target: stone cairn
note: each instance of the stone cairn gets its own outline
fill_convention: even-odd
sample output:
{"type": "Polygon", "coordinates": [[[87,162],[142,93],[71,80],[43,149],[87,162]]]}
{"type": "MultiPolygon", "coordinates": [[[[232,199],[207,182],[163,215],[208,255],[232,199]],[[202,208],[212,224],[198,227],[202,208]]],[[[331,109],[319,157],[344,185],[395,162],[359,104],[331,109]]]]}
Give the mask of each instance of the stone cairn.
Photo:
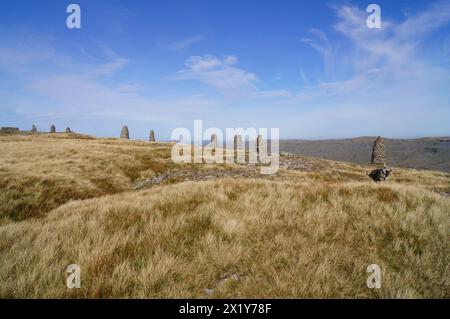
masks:
{"type": "Polygon", "coordinates": [[[55,133],[56,131],[55,125],[51,125],[50,128],[50,133],[55,133]]]}
{"type": "Polygon", "coordinates": [[[372,153],[371,164],[384,164],[386,163],[385,156],[385,144],[384,139],[379,136],[378,136],[373,145],[373,149],[372,153]]]}
{"type": "Polygon", "coordinates": [[[31,130],[31,132],[37,132],[37,128],[36,125],[33,124],[31,130]]]}
{"type": "Polygon", "coordinates": [[[217,134],[212,134],[211,137],[210,145],[209,146],[211,149],[211,155],[215,155],[215,153],[217,145],[217,134]]]}
{"type": "Polygon", "coordinates": [[[149,141],[151,142],[155,142],[155,137],[154,130],[150,130],[149,137],[149,141]]]}
{"type": "Polygon", "coordinates": [[[72,133],[71,129],[69,128],[71,127],[66,127],[65,132],[66,133],[72,133]]]}
{"type": "Polygon", "coordinates": [[[257,140],[257,152],[259,159],[260,162],[266,162],[267,153],[266,146],[266,140],[265,142],[262,135],[258,135],[257,140]]]}
{"type": "Polygon", "coordinates": [[[212,148],[215,148],[217,145],[217,134],[213,134],[211,135],[211,139],[210,143],[212,148]]]}
{"type": "Polygon", "coordinates": [[[125,124],[122,128],[120,136],[120,138],[127,139],[129,139],[129,131],[127,126],[125,124]]]}
{"type": "Polygon", "coordinates": [[[237,162],[244,162],[241,160],[239,161],[239,159],[245,156],[245,153],[242,153],[242,139],[241,135],[235,135],[234,138],[234,160],[237,162]]]}
{"type": "Polygon", "coordinates": [[[235,135],[234,138],[234,151],[241,150],[242,148],[242,139],[241,135],[235,135]]]}

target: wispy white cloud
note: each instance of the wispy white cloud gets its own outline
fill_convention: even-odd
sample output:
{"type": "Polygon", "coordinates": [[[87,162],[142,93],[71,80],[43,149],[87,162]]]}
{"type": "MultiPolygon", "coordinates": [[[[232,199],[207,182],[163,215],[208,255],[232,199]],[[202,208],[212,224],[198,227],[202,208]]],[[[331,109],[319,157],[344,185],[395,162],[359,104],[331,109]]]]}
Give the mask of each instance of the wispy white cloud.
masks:
{"type": "Polygon", "coordinates": [[[202,56],[192,56],[186,60],[185,65],[186,68],[167,78],[175,80],[196,80],[208,85],[225,94],[240,94],[256,90],[255,83],[258,80],[256,75],[243,69],[236,67],[237,59],[235,56],[226,56],[222,59],[212,55],[206,55],[202,56]]]}
{"type": "Polygon", "coordinates": [[[0,114],[13,113],[25,118],[53,120],[64,119],[69,122],[80,119],[97,122],[106,120],[152,122],[171,124],[186,120],[193,116],[200,116],[205,108],[211,109],[218,105],[217,101],[207,97],[184,94],[166,98],[146,97],[144,85],[126,81],[117,76],[118,72],[125,70],[130,63],[129,59],[120,56],[105,44],[91,40],[90,52],[80,47],[83,59],[75,58],[56,49],[55,43],[50,36],[27,29],[10,29],[0,29],[0,38],[5,41],[0,42],[0,73],[8,73],[8,83],[14,82],[15,91],[0,90],[0,99],[8,102],[0,105],[0,114]]]}
{"type": "Polygon", "coordinates": [[[55,61],[56,64],[59,57],[58,57],[52,44],[53,40],[51,36],[31,29],[20,27],[8,28],[0,27],[0,67],[2,71],[15,74],[22,72],[30,66],[39,64],[51,60],[55,61]]]}
{"type": "Polygon", "coordinates": [[[439,88],[449,81],[450,71],[434,61],[430,61],[421,55],[421,50],[426,50],[422,43],[424,36],[436,29],[447,25],[450,21],[450,3],[438,3],[426,10],[411,16],[401,23],[396,23],[383,19],[382,29],[370,29],[366,27],[367,12],[356,7],[346,6],[335,8],[338,20],[333,29],[347,39],[345,50],[334,49],[338,46],[329,41],[327,36],[321,31],[314,31],[315,37],[322,40],[322,46],[312,40],[304,41],[319,52],[324,59],[326,64],[335,63],[340,66],[328,66],[336,70],[333,74],[335,79],[320,81],[314,86],[303,89],[299,96],[304,100],[332,97],[348,97],[350,102],[356,95],[369,94],[381,97],[385,91],[397,90],[399,94],[414,86],[415,90],[411,91],[405,96],[400,97],[406,100],[411,99],[413,95],[428,94],[424,89],[429,87],[431,83],[439,88]],[[344,79],[339,78],[346,74],[344,79]]]}
{"type": "Polygon", "coordinates": [[[310,34],[314,37],[310,38],[303,38],[299,40],[305,43],[318,52],[322,57],[324,61],[324,69],[326,74],[329,75],[332,71],[331,66],[332,68],[334,60],[335,54],[335,49],[332,45],[325,32],[314,28],[310,30],[310,34]]]}
{"type": "Polygon", "coordinates": [[[196,35],[194,36],[189,37],[170,43],[168,46],[169,49],[176,51],[183,51],[196,44],[202,41],[204,36],[200,35],[196,35]]]}
{"type": "Polygon", "coordinates": [[[282,98],[292,97],[292,93],[289,90],[285,89],[277,89],[273,90],[262,90],[254,92],[251,97],[262,99],[282,98]]]}

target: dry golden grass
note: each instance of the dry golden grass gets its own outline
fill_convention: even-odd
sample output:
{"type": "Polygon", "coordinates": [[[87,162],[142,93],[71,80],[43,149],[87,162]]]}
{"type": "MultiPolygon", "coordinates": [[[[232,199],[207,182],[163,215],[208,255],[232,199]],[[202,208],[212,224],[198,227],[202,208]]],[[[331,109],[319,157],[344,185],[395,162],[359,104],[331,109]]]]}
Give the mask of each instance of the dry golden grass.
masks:
{"type": "Polygon", "coordinates": [[[0,218],[5,219],[21,220],[33,217],[39,217],[69,200],[92,198],[108,194],[112,194],[132,189],[133,181],[141,177],[151,176],[167,169],[169,165],[170,150],[166,144],[152,143],[151,147],[145,142],[110,139],[98,139],[72,134],[59,134],[52,134],[0,136],[0,203],[1,207],[0,218]]]}
{"type": "MultiPolygon", "coordinates": [[[[193,297],[208,298],[204,288],[215,290],[212,297],[268,297],[410,298],[450,298],[449,254],[450,244],[450,199],[433,191],[450,186],[450,176],[443,173],[396,169],[389,184],[374,184],[363,175],[370,167],[310,159],[321,166],[321,170],[308,172],[281,170],[277,177],[266,179],[245,179],[227,178],[210,181],[177,183],[139,191],[131,191],[133,180],[174,166],[168,160],[170,146],[143,142],[96,139],[65,139],[46,136],[28,137],[0,137],[0,144],[2,148],[0,174],[2,183],[9,177],[8,187],[31,176],[55,182],[49,189],[50,194],[60,192],[58,178],[74,180],[84,192],[99,188],[89,180],[94,176],[101,178],[111,176],[117,194],[102,192],[76,200],[67,197],[54,205],[58,208],[40,211],[39,218],[26,214],[22,221],[2,212],[18,199],[2,195],[0,205],[4,221],[0,228],[0,297],[66,297],[86,298],[136,297],[140,298],[193,297]],[[382,272],[382,288],[373,290],[366,287],[366,266],[374,263],[380,265],[382,272]],[[73,262],[81,266],[81,289],[67,289],[65,268],[73,262]],[[224,274],[239,274],[240,281],[222,281],[224,274]],[[140,159],[140,155],[149,160],[148,168],[140,159]],[[74,165],[66,166],[64,161],[74,161],[74,165]],[[117,158],[128,159],[128,163],[123,163],[117,158]],[[34,170],[32,162],[39,163],[34,170]]],[[[35,186],[30,183],[18,192],[33,205],[35,186]]],[[[43,200],[38,206],[49,205],[43,200]]]]}

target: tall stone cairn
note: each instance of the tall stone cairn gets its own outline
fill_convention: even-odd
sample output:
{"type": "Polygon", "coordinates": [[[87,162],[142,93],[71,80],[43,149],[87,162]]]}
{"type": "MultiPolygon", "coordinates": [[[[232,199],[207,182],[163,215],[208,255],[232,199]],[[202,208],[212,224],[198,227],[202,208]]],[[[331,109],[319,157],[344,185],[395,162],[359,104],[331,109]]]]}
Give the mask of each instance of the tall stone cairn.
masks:
{"type": "Polygon", "coordinates": [[[234,136],[234,151],[241,150],[242,150],[242,139],[241,135],[238,134],[234,136]]]}
{"type": "Polygon", "coordinates": [[[66,133],[72,133],[71,129],[69,128],[71,127],[66,127],[65,132],[66,133]]]}
{"type": "Polygon", "coordinates": [[[239,163],[244,162],[245,162],[245,153],[242,153],[243,150],[242,145],[242,139],[241,135],[238,134],[234,136],[234,149],[234,161],[239,163]]]}
{"type": "Polygon", "coordinates": [[[56,131],[55,125],[51,125],[50,128],[50,133],[55,133],[56,131]]]}
{"type": "Polygon", "coordinates": [[[379,136],[378,136],[373,145],[373,149],[372,153],[371,164],[385,164],[386,161],[385,156],[385,144],[384,139],[379,136]]]}
{"type": "Polygon", "coordinates": [[[149,141],[151,142],[155,142],[155,137],[154,130],[150,130],[149,137],[149,141]]]}
{"type": "Polygon", "coordinates": [[[211,139],[210,143],[212,148],[218,147],[217,146],[217,134],[213,134],[211,135],[211,139]]]}
{"type": "Polygon", "coordinates": [[[209,146],[211,149],[211,155],[215,156],[214,155],[216,154],[217,140],[217,134],[212,134],[211,137],[210,145],[209,146]]]}
{"type": "Polygon", "coordinates": [[[122,128],[120,136],[120,138],[125,139],[129,139],[129,131],[127,126],[125,124],[122,128]]]}
{"type": "Polygon", "coordinates": [[[257,151],[260,163],[261,162],[265,162],[267,155],[266,144],[264,140],[262,135],[258,135],[257,140],[257,151]]]}
{"type": "Polygon", "coordinates": [[[37,132],[37,128],[36,125],[33,124],[31,130],[31,132],[37,132]]]}

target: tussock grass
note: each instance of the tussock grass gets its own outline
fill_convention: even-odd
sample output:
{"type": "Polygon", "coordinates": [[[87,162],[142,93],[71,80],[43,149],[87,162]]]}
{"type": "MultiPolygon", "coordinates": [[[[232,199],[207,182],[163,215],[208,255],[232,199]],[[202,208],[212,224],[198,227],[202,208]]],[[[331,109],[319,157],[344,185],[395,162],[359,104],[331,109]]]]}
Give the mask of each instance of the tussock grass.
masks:
{"type": "Polygon", "coordinates": [[[379,186],[366,183],[352,183],[335,187],[320,185],[307,187],[293,183],[257,180],[224,179],[212,182],[188,182],[149,190],[69,203],[53,211],[43,219],[8,224],[0,227],[1,246],[0,251],[0,296],[9,297],[206,297],[205,288],[215,289],[217,297],[394,297],[398,298],[421,297],[449,297],[448,265],[449,261],[450,201],[436,194],[413,187],[390,185],[379,186]],[[71,263],[80,264],[82,271],[82,289],[70,290],[65,287],[65,267],[71,263]],[[366,267],[374,262],[382,267],[382,290],[366,289],[366,267]],[[230,285],[217,286],[223,272],[241,274],[241,281],[230,285]]]}
{"type": "Polygon", "coordinates": [[[16,220],[22,220],[32,217],[41,217],[51,210],[70,200],[84,199],[131,190],[136,179],[151,176],[163,171],[170,165],[168,160],[170,153],[168,146],[161,147],[158,143],[148,143],[136,141],[129,141],[98,139],[83,135],[58,133],[51,134],[0,136],[0,203],[1,207],[0,218],[16,220]]]}
{"type": "MultiPolygon", "coordinates": [[[[265,179],[224,178],[212,181],[185,182],[153,187],[147,190],[131,191],[133,181],[169,169],[181,169],[169,162],[170,144],[106,139],[80,139],[56,135],[0,137],[0,173],[1,189],[0,206],[4,219],[0,227],[0,297],[126,298],[211,297],[204,288],[214,290],[212,297],[311,298],[412,298],[448,298],[450,294],[449,266],[450,232],[450,199],[433,190],[449,187],[449,174],[401,169],[396,168],[389,183],[374,184],[364,175],[371,167],[319,160],[320,169],[311,171],[281,170],[276,177],[265,179]],[[373,290],[366,288],[367,266],[374,263],[380,265],[382,272],[382,288],[373,290]],[[65,268],[73,262],[81,266],[81,289],[67,289],[65,268]],[[223,281],[224,274],[238,274],[241,281],[223,281]],[[37,213],[16,216],[35,208],[37,213]]],[[[187,165],[183,169],[200,169],[204,166],[187,165]]]]}

